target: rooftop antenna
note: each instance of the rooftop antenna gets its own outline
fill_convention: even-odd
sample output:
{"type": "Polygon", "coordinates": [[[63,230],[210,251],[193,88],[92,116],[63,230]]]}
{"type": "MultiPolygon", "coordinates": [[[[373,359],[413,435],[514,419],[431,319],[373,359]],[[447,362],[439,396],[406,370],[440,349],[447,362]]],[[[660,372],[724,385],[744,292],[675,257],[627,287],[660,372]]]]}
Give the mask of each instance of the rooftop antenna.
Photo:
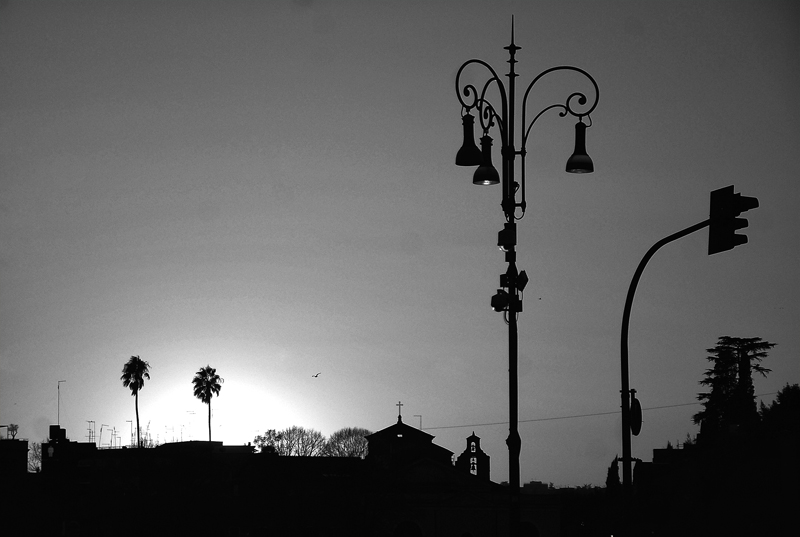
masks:
{"type": "Polygon", "coordinates": [[[422,430],[422,415],[414,415],[414,417],[418,417],[419,419],[419,430],[422,430]]]}
{"type": "Polygon", "coordinates": [[[88,442],[95,442],[95,421],[93,420],[86,420],[88,425],[88,442]]]}
{"type": "Polygon", "coordinates": [[[60,428],[60,384],[66,382],[66,380],[58,380],[57,383],[58,396],[57,399],[57,423],[60,428]]]}
{"type": "Polygon", "coordinates": [[[102,448],[102,440],[103,428],[109,426],[106,424],[101,424],[100,434],[98,442],[98,447],[101,448],[102,448]]]}
{"type": "Polygon", "coordinates": [[[191,410],[186,410],[187,414],[189,414],[189,420],[188,427],[189,429],[188,440],[191,440],[193,437],[193,421],[192,417],[195,415],[195,411],[191,410]]]}

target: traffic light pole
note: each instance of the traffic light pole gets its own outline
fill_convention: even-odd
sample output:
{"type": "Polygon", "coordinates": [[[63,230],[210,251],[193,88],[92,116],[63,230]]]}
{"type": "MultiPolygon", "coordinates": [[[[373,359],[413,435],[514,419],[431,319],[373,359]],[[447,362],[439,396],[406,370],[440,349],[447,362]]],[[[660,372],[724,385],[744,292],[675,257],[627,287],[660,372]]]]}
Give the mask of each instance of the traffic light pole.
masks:
{"type": "MultiPolygon", "coordinates": [[[[710,227],[708,251],[709,255],[732,249],[737,246],[748,242],[747,237],[735,232],[747,227],[747,220],[739,217],[742,213],[760,206],[757,198],[744,196],[735,192],[732,185],[711,192],[710,201],[710,218],[664,238],[653,245],[641,260],[634,274],[627,293],[622,320],[621,339],[621,405],[622,427],[622,463],[623,467],[622,492],[622,519],[624,535],[629,535],[630,514],[629,507],[632,494],[632,477],[631,434],[638,435],[641,423],[632,423],[631,397],[636,391],[630,389],[629,382],[628,336],[630,316],[634,295],[645,266],[660,247],[706,227],[710,227]]],[[[635,407],[640,410],[638,400],[635,407]]]]}
{"type": "Polygon", "coordinates": [[[631,405],[630,394],[636,390],[631,390],[629,385],[628,346],[629,322],[634,295],[645,266],[655,253],[662,247],[667,244],[706,227],[710,225],[712,219],[708,219],[662,239],[653,245],[647,252],[640,262],[634,274],[628,290],[623,313],[621,335],[621,404],[622,426],[622,513],[623,535],[627,537],[630,533],[630,502],[632,495],[632,474],[631,431],[632,424],[631,415],[631,405]]]}
{"type": "Polygon", "coordinates": [[[622,320],[621,339],[621,399],[622,421],[622,455],[623,477],[622,482],[625,505],[632,493],[631,420],[630,393],[628,359],[628,337],[630,316],[634,295],[645,266],[655,253],[662,247],[667,244],[706,227],[712,222],[708,219],[662,239],[653,245],[647,252],[640,262],[634,274],[627,293],[622,320]]]}

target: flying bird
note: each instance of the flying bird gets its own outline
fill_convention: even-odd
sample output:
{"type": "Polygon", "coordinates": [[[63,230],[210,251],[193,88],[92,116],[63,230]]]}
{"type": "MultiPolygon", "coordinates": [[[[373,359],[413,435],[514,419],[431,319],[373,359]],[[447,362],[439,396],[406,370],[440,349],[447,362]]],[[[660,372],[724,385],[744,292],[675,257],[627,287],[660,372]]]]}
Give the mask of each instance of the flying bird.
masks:
{"type": "Polygon", "coordinates": [[[312,375],[313,378],[317,378],[321,373],[320,371],[319,373],[312,375]]]}

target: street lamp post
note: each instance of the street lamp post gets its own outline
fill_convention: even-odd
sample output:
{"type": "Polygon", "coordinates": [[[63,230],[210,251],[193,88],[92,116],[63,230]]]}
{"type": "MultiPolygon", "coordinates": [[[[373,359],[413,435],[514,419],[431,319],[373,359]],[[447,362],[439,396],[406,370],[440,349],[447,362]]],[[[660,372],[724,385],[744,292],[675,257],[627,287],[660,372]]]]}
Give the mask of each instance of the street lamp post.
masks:
{"type": "Polygon", "coordinates": [[[473,176],[473,183],[479,185],[503,184],[501,205],[506,221],[498,236],[498,245],[505,255],[508,266],[506,273],[500,276],[500,287],[490,302],[494,310],[503,313],[508,326],[509,382],[509,435],[506,441],[509,452],[509,485],[511,496],[510,524],[512,535],[518,534],[520,475],[519,458],[521,450],[521,441],[518,430],[518,315],[522,310],[522,292],[529,279],[524,271],[518,271],[516,264],[516,221],[524,217],[526,208],[525,189],[525,170],[526,146],[532,126],[545,112],[556,109],[560,117],[569,115],[577,117],[575,149],[566,166],[566,171],[572,173],[591,173],[594,165],[585,148],[586,127],[591,125],[590,115],[597,105],[599,97],[597,82],[586,72],[573,66],[558,66],[542,71],[526,88],[521,105],[520,150],[515,147],[516,84],[515,55],[520,48],[514,44],[513,20],[511,44],[505,48],[509,54],[508,87],[488,63],[478,59],[472,59],[461,65],[455,80],[457,96],[462,108],[463,143],[456,157],[456,164],[462,166],[478,166],[473,176]],[[593,86],[593,100],[590,105],[585,93],[575,92],[569,94],[563,103],[550,104],[542,109],[529,121],[527,111],[528,99],[534,86],[546,75],[559,71],[572,71],[584,76],[593,86]],[[468,66],[480,66],[488,71],[489,77],[480,89],[471,83],[462,83],[462,75],[468,66]],[[493,142],[490,132],[499,133],[501,175],[492,163],[491,150],[493,142]],[[476,110],[482,132],[479,150],[475,143],[474,134],[475,117],[471,113],[472,108],[476,110]],[[515,181],[515,161],[517,156],[521,156],[520,181],[515,181]],[[489,97],[498,94],[500,101],[499,108],[490,102],[489,97]],[[589,121],[588,125],[582,122],[584,117],[589,121]]]}

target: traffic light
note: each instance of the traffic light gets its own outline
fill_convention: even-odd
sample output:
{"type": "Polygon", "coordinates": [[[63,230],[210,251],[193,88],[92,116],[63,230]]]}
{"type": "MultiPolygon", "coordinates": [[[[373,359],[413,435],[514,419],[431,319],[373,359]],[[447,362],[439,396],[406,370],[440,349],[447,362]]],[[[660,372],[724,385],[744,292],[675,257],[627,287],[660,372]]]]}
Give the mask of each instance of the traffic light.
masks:
{"type": "Polygon", "coordinates": [[[711,255],[720,252],[730,250],[737,246],[749,242],[744,234],[737,234],[736,231],[748,227],[747,219],[738,217],[741,213],[758,207],[758,198],[743,196],[739,193],[734,193],[734,185],[726,187],[711,192],[710,201],[710,216],[708,254],[711,255]]]}

